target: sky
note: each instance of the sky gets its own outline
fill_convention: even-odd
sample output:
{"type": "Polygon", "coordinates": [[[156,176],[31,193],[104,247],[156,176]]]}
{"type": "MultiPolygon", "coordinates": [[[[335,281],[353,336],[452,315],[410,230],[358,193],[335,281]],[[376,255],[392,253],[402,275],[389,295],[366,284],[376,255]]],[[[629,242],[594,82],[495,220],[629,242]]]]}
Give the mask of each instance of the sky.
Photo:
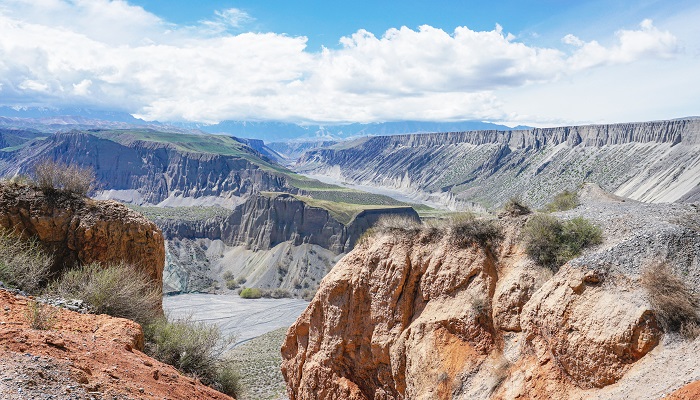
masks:
{"type": "Polygon", "coordinates": [[[551,126],[573,124],[642,121],[700,115],[700,5],[695,1],[575,1],[553,0],[531,1],[379,1],[356,0],[352,2],[269,0],[220,1],[86,0],[0,0],[0,105],[15,107],[78,107],[122,111],[147,120],[215,123],[223,120],[276,121],[312,124],[414,120],[431,121],[481,120],[512,125],[551,126]]]}

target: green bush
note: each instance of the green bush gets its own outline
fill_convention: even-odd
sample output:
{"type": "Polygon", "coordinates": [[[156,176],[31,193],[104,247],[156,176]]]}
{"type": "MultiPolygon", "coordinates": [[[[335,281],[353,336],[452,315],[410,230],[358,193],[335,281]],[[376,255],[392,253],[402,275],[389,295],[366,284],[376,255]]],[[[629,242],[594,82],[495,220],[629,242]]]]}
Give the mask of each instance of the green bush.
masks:
{"type": "Polygon", "coordinates": [[[103,266],[97,263],[87,265],[71,269],[65,273],[60,279],[49,286],[49,292],[68,298],[81,299],[90,307],[91,311],[130,319],[145,325],[155,318],[160,314],[161,292],[159,288],[152,283],[150,277],[140,270],[128,264],[114,264],[103,266]]]}
{"type": "Polygon", "coordinates": [[[540,265],[556,270],[563,264],[579,255],[584,248],[602,243],[602,231],[586,219],[579,217],[563,222],[550,215],[538,214],[530,218],[524,228],[523,232],[525,248],[528,255],[540,265]]]}
{"type": "Polygon", "coordinates": [[[238,288],[239,286],[239,285],[235,279],[228,279],[230,280],[226,280],[226,285],[229,290],[233,290],[238,288]]]}
{"type": "Polygon", "coordinates": [[[648,295],[651,306],[658,320],[666,332],[677,332],[690,339],[697,337],[700,332],[700,316],[698,309],[700,302],[698,295],[692,292],[686,283],[675,275],[669,265],[665,263],[658,263],[647,266],[642,272],[640,282],[648,295]]]}
{"type": "Polygon", "coordinates": [[[40,190],[46,193],[50,193],[59,191],[64,192],[73,193],[85,196],[95,187],[95,174],[91,167],[85,168],[73,165],[68,165],[58,162],[50,160],[46,160],[36,164],[34,171],[34,185],[40,190]]]}
{"type": "Polygon", "coordinates": [[[24,240],[18,235],[8,232],[0,227],[0,279],[5,285],[23,290],[29,293],[37,293],[47,281],[51,273],[51,267],[53,263],[53,258],[41,247],[41,243],[35,239],[24,240]]]}
{"type": "Polygon", "coordinates": [[[568,190],[564,190],[564,191],[557,194],[550,203],[545,206],[545,211],[550,212],[564,211],[569,210],[575,208],[579,205],[579,198],[577,192],[572,192],[568,190]]]}
{"type": "Polygon", "coordinates": [[[284,298],[289,298],[293,297],[291,292],[289,290],[280,288],[274,288],[276,289],[267,290],[263,290],[262,293],[262,297],[267,298],[279,299],[284,298]]]}
{"type": "Polygon", "coordinates": [[[240,389],[240,380],[238,372],[232,362],[220,359],[223,353],[234,342],[235,338],[222,336],[220,329],[215,325],[208,325],[202,322],[194,322],[189,319],[182,319],[168,322],[165,318],[160,318],[146,327],[145,332],[147,341],[146,352],[153,357],[161,361],[174,366],[184,373],[198,378],[205,384],[234,397],[240,389]]]}
{"type": "Polygon", "coordinates": [[[241,298],[250,299],[258,299],[262,297],[262,293],[260,289],[258,288],[243,288],[240,293],[239,295],[241,298]]]}

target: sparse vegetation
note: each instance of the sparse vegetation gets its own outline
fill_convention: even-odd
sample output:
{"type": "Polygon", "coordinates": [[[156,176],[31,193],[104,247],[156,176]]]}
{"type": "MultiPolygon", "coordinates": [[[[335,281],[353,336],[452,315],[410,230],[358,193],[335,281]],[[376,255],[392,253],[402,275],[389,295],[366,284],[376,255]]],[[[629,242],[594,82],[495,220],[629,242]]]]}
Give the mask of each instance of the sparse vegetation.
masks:
{"type": "Polygon", "coordinates": [[[267,290],[262,290],[260,295],[264,298],[272,298],[274,299],[289,298],[293,297],[291,292],[289,290],[281,288],[277,288],[273,289],[267,290]]]}
{"type": "Polygon", "coordinates": [[[260,289],[258,288],[244,288],[240,291],[239,295],[241,298],[250,299],[258,299],[262,297],[262,293],[260,289]]]}
{"type": "Polygon", "coordinates": [[[145,331],[147,339],[146,353],[157,359],[174,366],[184,373],[199,379],[205,384],[234,397],[240,390],[240,376],[233,362],[221,358],[224,351],[234,342],[235,338],[222,336],[219,326],[183,319],[169,322],[163,317],[148,325],[145,331]]]}
{"type": "Polygon", "coordinates": [[[0,279],[5,285],[12,286],[30,293],[37,293],[49,278],[51,266],[53,262],[53,258],[42,248],[40,243],[35,239],[23,239],[18,235],[0,228],[0,279]]]}
{"type": "Polygon", "coordinates": [[[483,218],[478,218],[472,213],[462,213],[454,216],[449,219],[449,227],[450,239],[452,243],[460,247],[466,247],[476,243],[482,246],[493,246],[504,237],[500,228],[494,220],[483,218]]]}
{"type": "Polygon", "coordinates": [[[402,231],[405,232],[417,233],[422,229],[422,225],[419,220],[403,215],[389,215],[381,217],[374,225],[373,228],[380,233],[390,233],[402,231]]]}
{"type": "Polygon", "coordinates": [[[556,195],[550,203],[545,206],[545,211],[550,212],[566,211],[575,208],[579,205],[579,198],[577,193],[568,190],[564,190],[556,195]]]}
{"type": "Polygon", "coordinates": [[[34,171],[34,184],[37,188],[45,193],[64,192],[72,193],[84,196],[88,194],[95,186],[95,175],[92,168],[73,165],[68,165],[51,160],[46,160],[36,164],[34,171]]]}
{"type": "Polygon", "coordinates": [[[689,339],[695,339],[700,333],[700,317],[698,310],[700,299],[697,294],[693,293],[685,282],[676,276],[667,263],[655,263],[646,267],[642,272],[640,283],[647,293],[650,304],[665,332],[676,332],[689,339]]]}
{"type": "Polygon", "coordinates": [[[27,305],[25,315],[29,324],[32,329],[43,330],[50,330],[54,325],[57,312],[58,311],[55,307],[29,299],[27,305]]]}
{"type": "Polygon", "coordinates": [[[128,264],[112,264],[104,266],[97,263],[87,265],[71,269],[65,273],[60,279],[49,286],[49,292],[55,293],[65,298],[81,299],[88,305],[93,312],[108,314],[113,316],[131,319],[145,325],[158,316],[161,297],[161,293],[145,273],[128,264]]]}
{"type": "Polygon", "coordinates": [[[526,205],[521,199],[516,197],[513,197],[508,200],[504,206],[504,210],[508,215],[513,216],[518,216],[530,214],[532,212],[529,206],[526,205]]]}
{"type": "Polygon", "coordinates": [[[601,229],[582,217],[579,217],[563,222],[552,216],[544,214],[540,214],[532,216],[525,226],[523,233],[526,251],[529,256],[539,264],[555,271],[564,263],[579,255],[584,248],[602,243],[602,233],[601,229]]]}

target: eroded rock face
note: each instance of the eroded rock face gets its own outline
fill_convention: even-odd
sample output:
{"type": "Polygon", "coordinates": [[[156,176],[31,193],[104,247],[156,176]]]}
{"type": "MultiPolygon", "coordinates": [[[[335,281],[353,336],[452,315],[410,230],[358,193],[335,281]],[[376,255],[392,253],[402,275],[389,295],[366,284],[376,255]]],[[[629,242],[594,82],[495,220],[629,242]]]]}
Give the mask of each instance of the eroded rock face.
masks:
{"type": "Polygon", "coordinates": [[[82,197],[65,194],[48,195],[25,186],[3,183],[0,187],[0,226],[10,229],[29,237],[35,237],[45,245],[54,256],[53,272],[57,272],[72,267],[77,263],[86,264],[94,262],[107,263],[125,262],[138,266],[148,273],[158,287],[161,285],[165,254],[163,236],[157,226],[141,215],[114,201],[97,201],[82,197]]]}
{"type": "Polygon", "coordinates": [[[347,256],[324,278],[319,291],[307,310],[291,328],[282,350],[285,361],[282,368],[290,389],[290,399],[324,399],[339,398],[368,399],[435,398],[439,394],[452,392],[451,385],[436,386],[437,382],[451,382],[475,370],[494,347],[496,340],[490,317],[488,293],[493,293],[496,272],[493,259],[485,249],[475,246],[457,251],[438,242],[416,245],[417,237],[409,236],[386,236],[368,240],[347,256]]]}
{"type": "Polygon", "coordinates": [[[601,387],[614,383],[625,373],[628,367],[646,354],[658,344],[663,333],[641,292],[628,289],[624,283],[606,284],[604,272],[599,270],[584,270],[567,266],[543,286],[525,306],[520,318],[524,330],[534,345],[538,359],[543,363],[551,358],[581,388],[601,387]]]}
{"type": "Polygon", "coordinates": [[[567,265],[556,274],[538,269],[527,260],[517,242],[522,218],[502,220],[506,236],[499,248],[489,249],[479,245],[459,248],[446,238],[427,238],[425,233],[384,234],[368,239],[340,261],[321,283],[320,289],[308,308],[290,329],[282,349],[284,361],[282,367],[291,400],[348,398],[368,399],[586,398],[580,393],[616,383],[633,364],[641,359],[659,344],[662,332],[643,294],[631,279],[599,269],[567,265]]]}

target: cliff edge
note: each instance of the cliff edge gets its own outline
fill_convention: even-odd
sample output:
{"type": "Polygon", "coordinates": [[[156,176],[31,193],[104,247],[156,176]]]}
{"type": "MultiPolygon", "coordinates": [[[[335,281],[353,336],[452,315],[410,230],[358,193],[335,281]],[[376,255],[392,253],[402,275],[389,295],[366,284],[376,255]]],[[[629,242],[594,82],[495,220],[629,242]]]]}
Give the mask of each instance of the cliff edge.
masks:
{"type": "Polygon", "coordinates": [[[697,287],[700,254],[699,213],[694,206],[644,204],[611,198],[587,201],[578,209],[560,214],[561,219],[585,215],[601,225],[606,238],[603,244],[566,264],[555,273],[535,265],[525,254],[519,240],[527,216],[500,220],[505,239],[491,248],[480,244],[456,245],[454,239],[430,229],[398,231],[376,235],[362,242],[325,277],[313,301],[288,332],[282,351],[284,360],[282,368],[290,399],[517,399],[660,398],[700,377],[697,365],[700,340],[685,340],[663,331],[659,319],[639,281],[640,271],[656,259],[666,259],[691,287],[697,287]]]}

